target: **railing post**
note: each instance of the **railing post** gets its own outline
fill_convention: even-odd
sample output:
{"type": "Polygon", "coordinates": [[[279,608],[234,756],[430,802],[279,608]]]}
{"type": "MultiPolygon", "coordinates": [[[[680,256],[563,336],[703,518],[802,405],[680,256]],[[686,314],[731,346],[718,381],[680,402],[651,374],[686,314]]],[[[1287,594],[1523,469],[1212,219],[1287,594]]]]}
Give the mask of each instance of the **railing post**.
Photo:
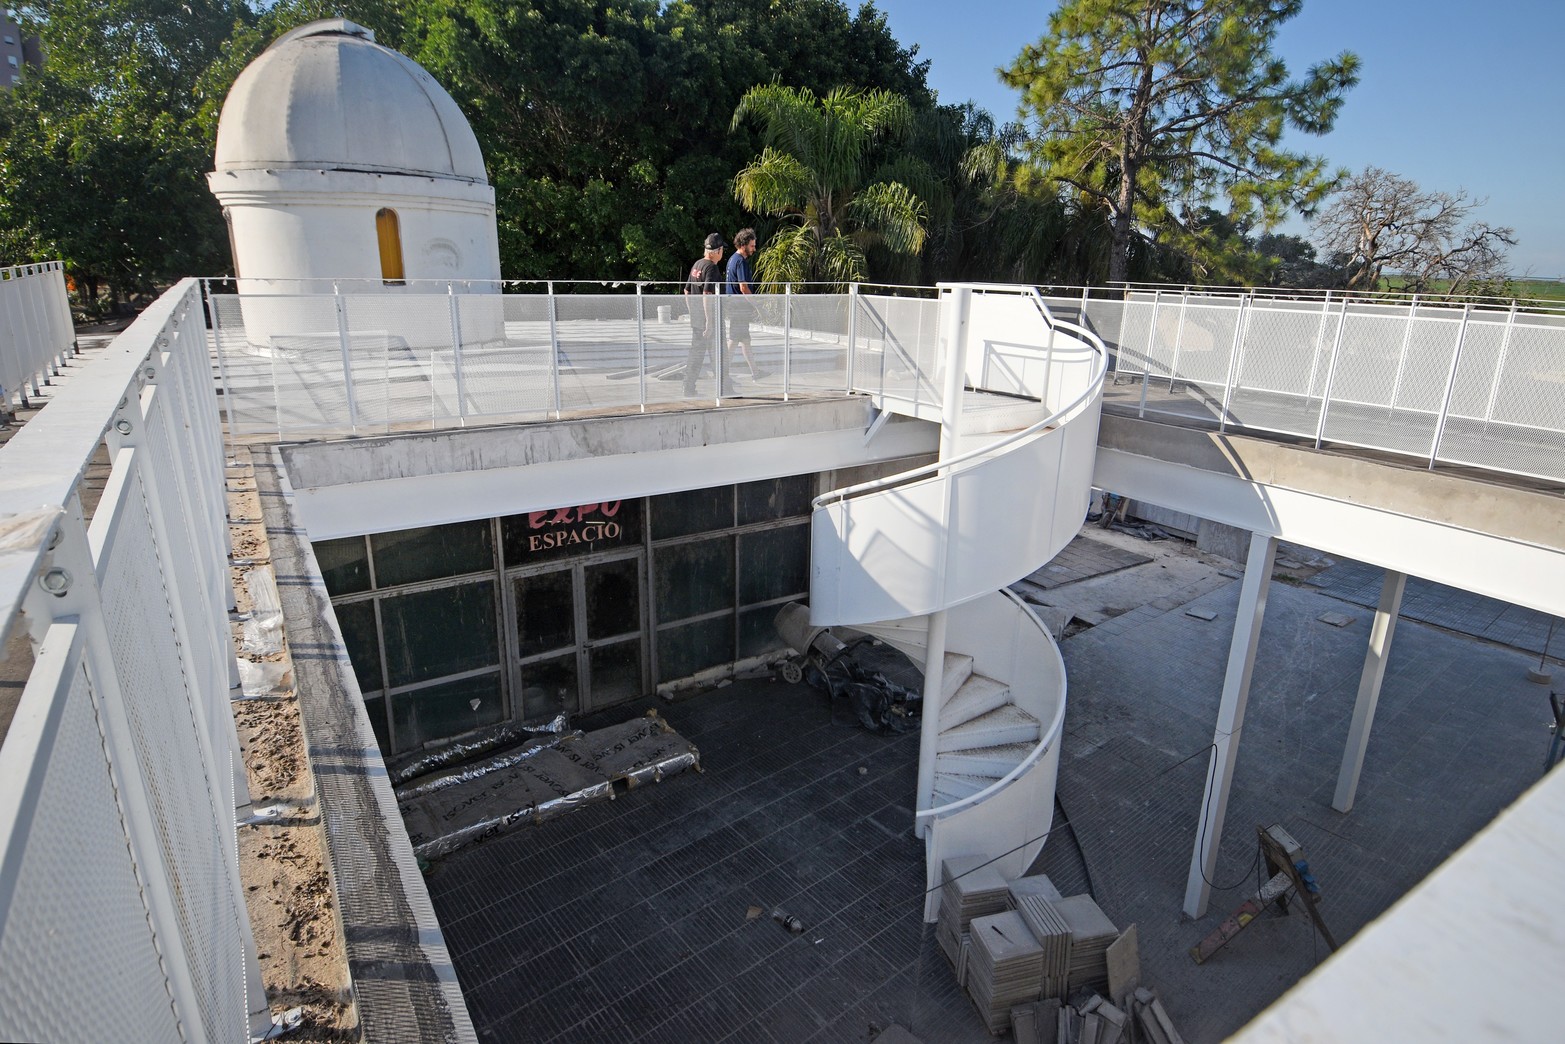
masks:
{"type": "MultiPolygon", "coordinates": [[[[1141,419],[1145,417],[1153,347],[1155,343],[1160,306],[1161,290],[1154,290],[1154,299],[1148,334],[1143,353],[1143,385],[1141,390],[1138,414],[1141,419]]],[[[1122,314],[1121,327],[1121,337],[1124,331],[1124,318],[1122,314]]],[[[1127,295],[1126,304],[1127,309],[1130,302],[1127,295]]],[[[1123,351],[1123,340],[1120,347],[1123,351]]]]}
{"type": "Polygon", "coordinates": [[[1436,464],[1439,449],[1447,422],[1461,355],[1473,306],[1469,303],[1464,306],[1457,342],[1452,357],[1440,410],[1431,446],[1428,469],[1433,470],[1436,464]]]}
{"type": "Polygon", "coordinates": [[[1411,300],[1408,319],[1404,328],[1404,332],[1388,408],[1389,412],[1394,413],[1397,399],[1405,368],[1406,359],[1410,344],[1411,334],[1416,317],[1419,295],[1415,293],[1411,300]]]}
{"type": "Polygon", "coordinates": [[[784,315],[783,319],[784,333],[783,376],[783,401],[789,401],[790,395],[791,359],[792,355],[791,344],[792,322],[792,283],[785,283],[784,292],[784,315]]]}
{"type": "Polygon", "coordinates": [[[546,282],[547,304],[550,338],[550,370],[556,419],[560,419],[562,400],[558,357],[559,349],[557,325],[557,313],[553,280],[546,282]]]}
{"type": "Polygon", "coordinates": [[[635,286],[635,298],[638,356],[640,411],[645,413],[647,401],[647,379],[646,346],[644,327],[644,309],[643,284],[638,281],[635,286]]]}
{"type": "Polygon", "coordinates": [[[724,359],[726,344],[724,321],[724,293],[713,293],[713,306],[715,314],[715,338],[712,347],[715,384],[714,393],[714,403],[721,405],[724,388],[728,379],[724,359]]]}
{"type": "Polygon", "coordinates": [[[856,341],[859,285],[855,282],[849,286],[848,303],[849,309],[847,364],[845,378],[845,394],[852,394],[854,386],[856,361],[856,341]]]}
{"type": "Polygon", "coordinates": [[[1249,297],[1241,297],[1240,300],[1233,345],[1230,353],[1229,368],[1225,379],[1223,399],[1219,421],[1219,431],[1225,431],[1230,412],[1233,390],[1239,378],[1247,322],[1250,307],[1254,305],[1249,297]]]}
{"type": "Polygon", "coordinates": [[[1314,387],[1314,382],[1318,367],[1326,325],[1330,307],[1332,291],[1326,290],[1321,313],[1321,317],[1317,330],[1310,371],[1304,393],[1306,406],[1314,387]]]}
{"type": "Polygon", "coordinates": [[[1499,383],[1502,375],[1513,333],[1518,307],[1517,302],[1513,300],[1510,307],[1500,349],[1497,356],[1495,370],[1486,404],[1484,422],[1486,430],[1493,417],[1493,412],[1497,398],[1499,383]]]}
{"type": "Polygon", "coordinates": [[[1337,362],[1344,337],[1349,300],[1346,294],[1343,299],[1337,332],[1328,365],[1325,383],[1322,392],[1322,403],[1320,415],[1318,419],[1316,436],[1314,445],[1317,450],[1322,446],[1337,362]]]}
{"type": "MultiPolygon", "coordinates": [[[[356,433],[358,425],[358,414],[351,358],[349,331],[344,299],[338,284],[334,281],[333,289],[344,379],[344,384],[349,417],[350,429],[356,433]]],[[[279,414],[282,408],[279,402],[279,414]]]]}
{"type": "Polygon", "coordinates": [[[466,396],[462,357],[462,335],[459,300],[454,291],[454,283],[448,282],[448,293],[454,376],[456,388],[459,424],[465,427],[465,408],[466,396]]]}
{"type": "Polygon", "coordinates": [[[1169,381],[1169,392],[1173,393],[1181,354],[1183,334],[1185,327],[1188,310],[1188,289],[1182,289],[1181,295],[1179,319],[1176,329],[1176,339],[1170,368],[1169,381]]]}

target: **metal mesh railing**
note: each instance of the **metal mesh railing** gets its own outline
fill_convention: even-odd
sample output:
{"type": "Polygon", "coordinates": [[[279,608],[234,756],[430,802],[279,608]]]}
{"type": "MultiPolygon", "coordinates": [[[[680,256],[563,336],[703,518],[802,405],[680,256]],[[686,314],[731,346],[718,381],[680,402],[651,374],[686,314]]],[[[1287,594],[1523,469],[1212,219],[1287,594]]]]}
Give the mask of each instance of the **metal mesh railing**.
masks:
{"type": "Polygon", "coordinates": [[[935,333],[931,301],[891,298],[860,309],[864,330],[857,335],[851,294],[795,294],[719,295],[700,303],[712,312],[695,335],[684,294],[630,293],[522,294],[468,293],[453,283],[446,293],[211,294],[209,298],[231,431],[289,438],[417,430],[549,417],[586,411],[630,411],[688,400],[786,398],[796,395],[848,394],[850,369],[867,380],[911,380],[935,333]],[[901,355],[890,368],[879,365],[889,343],[901,355]],[[685,380],[694,358],[695,378],[685,380]]]}
{"type": "Polygon", "coordinates": [[[0,553],[0,619],[28,626],[35,654],[16,713],[0,749],[0,1033],[8,1039],[123,1039],[248,1040],[270,1024],[238,871],[235,830],[237,741],[227,697],[236,675],[226,612],[227,539],[219,428],[198,285],[188,280],[167,293],[0,450],[0,515],[12,519],[14,533],[0,553]],[[88,522],[80,490],[85,465],[104,450],[111,470],[88,522]]]}
{"type": "Polygon", "coordinates": [[[29,387],[35,396],[75,346],[74,329],[67,296],[62,261],[0,268],[0,414],[8,413],[18,401],[26,404],[29,387]]]}
{"type": "Polygon", "coordinates": [[[1171,417],[1388,451],[1437,462],[1470,465],[1547,479],[1565,479],[1565,316],[1498,303],[1464,304],[1321,295],[1290,297],[1222,292],[1128,290],[1111,299],[1085,296],[1082,311],[1115,353],[1113,401],[1133,407],[1139,415],[1171,417]]]}

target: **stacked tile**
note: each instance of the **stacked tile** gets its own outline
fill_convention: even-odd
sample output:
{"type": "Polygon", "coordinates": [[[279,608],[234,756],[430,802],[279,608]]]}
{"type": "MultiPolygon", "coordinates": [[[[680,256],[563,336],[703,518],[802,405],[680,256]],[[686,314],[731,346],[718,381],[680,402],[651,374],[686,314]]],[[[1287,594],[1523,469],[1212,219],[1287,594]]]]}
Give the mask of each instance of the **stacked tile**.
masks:
{"type": "Polygon", "coordinates": [[[1053,905],[1071,928],[1072,936],[1068,981],[1068,991],[1073,992],[1082,987],[1102,992],[1107,990],[1107,948],[1118,939],[1118,931],[1089,895],[1085,894],[1066,898],[1053,905]]]}
{"type": "Polygon", "coordinates": [[[1008,891],[1003,875],[982,856],[964,856],[946,860],[942,865],[942,889],[937,928],[937,940],[962,982],[964,970],[961,955],[965,935],[973,918],[1004,912],[1008,907],[1008,891]]]}
{"type": "Polygon", "coordinates": [[[1023,890],[1017,910],[1043,951],[1041,994],[1043,998],[1065,998],[1069,992],[1069,976],[1074,934],[1072,927],[1059,912],[1056,906],[1041,894],[1029,894],[1023,890]]]}
{"type": "Polygon", "coordinates": [[[1062,895],[1046,874],[1020,878],[1007,885],[1012,909],[1020,909],[1022,896],[1037,895],[1051,902],[1057,902],[1062,899],[1062,895]]]}
{"type": "Polygon", "coordinates": [[[1015,1005],[1037,999],[1041,987],[1043,953],[1020,914],[1014,911],[976,918],[971,923],[972,948],[968,964],[966,989],[991,1033],[997,1035],[1005,1033],[1010,1027],[1010,1012],[1015,1005]]]}

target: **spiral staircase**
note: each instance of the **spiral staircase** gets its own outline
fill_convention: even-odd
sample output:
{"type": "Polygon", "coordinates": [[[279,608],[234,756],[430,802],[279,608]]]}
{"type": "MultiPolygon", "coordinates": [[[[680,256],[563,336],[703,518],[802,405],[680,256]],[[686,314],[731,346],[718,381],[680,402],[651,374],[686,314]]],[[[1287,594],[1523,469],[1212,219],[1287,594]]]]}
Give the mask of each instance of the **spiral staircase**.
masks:
{"type": "Polygon", "coordinates": [[[940,460],[898,475],[826,493],[814,502],[810,624],[849,627],[884,639],[924,666],[926,679],[915,828],[925,841],[930,891],[924,916],[935,919],[939,865],[953,855],[982,855],[1011,877],[1020,876],[1038,854],[1050,829],[1066,693],[1064,666],[1052,635],[1007,586],[1051,560],[1077,533],[1089,500],[1107,352],[1094,334],[1054,318],[1043,299],[1030,287],[946,285],[913,322],[907,300],[857,295],[854,382],[882,411],[940,421],[940,460]]]}

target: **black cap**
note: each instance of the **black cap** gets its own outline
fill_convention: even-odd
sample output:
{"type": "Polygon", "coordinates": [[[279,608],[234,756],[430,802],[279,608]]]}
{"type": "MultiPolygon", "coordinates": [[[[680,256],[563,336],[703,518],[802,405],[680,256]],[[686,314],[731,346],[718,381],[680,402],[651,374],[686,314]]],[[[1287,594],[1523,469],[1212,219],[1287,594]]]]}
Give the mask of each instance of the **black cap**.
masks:
{"type": "Polygon", "coordinates": [[[718,233],[714,232],[706,237],[705,244],[705,249],[708,251],[726,248],[726,244],[722,236],[718,233]]]}

